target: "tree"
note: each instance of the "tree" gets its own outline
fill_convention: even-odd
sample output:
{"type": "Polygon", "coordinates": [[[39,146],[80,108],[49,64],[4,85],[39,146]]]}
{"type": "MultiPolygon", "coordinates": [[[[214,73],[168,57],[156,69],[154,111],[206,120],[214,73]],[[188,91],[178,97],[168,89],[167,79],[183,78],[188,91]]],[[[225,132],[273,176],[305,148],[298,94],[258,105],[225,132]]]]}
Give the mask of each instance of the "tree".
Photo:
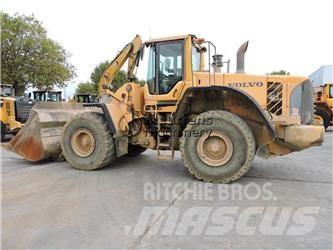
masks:
{"type": "MultiPolygon", "coordinates": [[[[98,89],[98,83],[103,73],[107,67],[110,63],[109,61],[105,61],[103,62],[102,62],[94,68],[93,72],[91,74],[90,78],[92,82],[95,86],[96,92],[98,89]]],[[[120,70],[115,77],[112,83],[113,89],[113,91],[115,91],[121,87],[124,83],[128,82],[127,75],[126,71],[122,70],[120,70]]],[[[145,82],[144,80],[138,80],[135,76],[134,82],[136,82],[140,84],[140,86],[143,86],[145,82]]]]}
{"type": "Polygon", "coordinates": [[[137,82],[141,87],[145,85],[146,81],[147,80],[140,79],[142,80],[138,80],[137,82]]]}
{"type": "Polygon", "coordinates": [[[17,15],[11,16],[1,11],[1,25],[2,29],[1,34],[1,79],[3,83],[12,84],[17,95],[22,95],[27,87],[31,86],[36,88],[49,90],[55,86],[63,88],[64,84],[75,76],[75,67],[68,62],[69,54],[61,45],[47,36],[47,32],[40,22],[33,16],[17,15]]]}
{"type": "Polygon", "coordinates": [[[272,71],[271,73],[267,73],[267,75],[290,75],[290,72],[288,72],[284,70],[279,70],[281,71],[272,71]]]}
{"type": "Polygon", "coordinates": [[[77,88],[76,89],[76,94],[97,94],[97,89],[96,89],[94,84],[90,82],[83,82],[79,83],[77,88]]]}
{"type": "Polygon", "coordinates": [[[101,77],[103,73],[107,67],[110,63],[109,61],[105,61],[103,62],[102,62],[96,66],[90,76],[91,81],[96,85],[96,89],[98,89],[98,84],[99,80],[101,77]]]}
{"type": "Polygon", "coordinates": [[[114,91],[118,90],[121,86],[127,82],[128,82],[127,75],[126,71],[122,70],[120,70],[115,77],[112,83],[113,88],[113,92],[114,91]]]}
{"type": "MultiPolygon", "coordinates": [[[[107,67],[110,63],[109,61],[105,61],[103,62],[102,62],[94,68],[93,72],[92,72],[90,77],[92,82],[95,86],[96,90],[98,90],[98,83],[103,73],[107,67]]],[[[126,82],[127,82],[127,74],[125,71],[121,70],[120,70],[115,77],[112,83],[113,89],[115,91],[120,87],[126,82]]]]}

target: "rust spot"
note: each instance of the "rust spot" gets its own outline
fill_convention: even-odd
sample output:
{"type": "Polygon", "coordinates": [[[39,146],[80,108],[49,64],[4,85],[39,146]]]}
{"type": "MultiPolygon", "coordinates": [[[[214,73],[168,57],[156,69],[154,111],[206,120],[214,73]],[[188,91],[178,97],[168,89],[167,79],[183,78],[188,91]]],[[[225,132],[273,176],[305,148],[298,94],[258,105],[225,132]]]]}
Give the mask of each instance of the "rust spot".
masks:
{"type": "Polygon", "coordinates": [[[12,146],[12,150],[18,153],[18,154],[31,161],[37,161],[43,159],[43,147],[40,141],[35,138],[36,137],[31,136],[27,136],[23,139],[20,135],[19,138],[14,138],[12,139],[16,139],[14,144],[13,145],[11,141],[12,146]],[[18,139],[22,138],[21,139],[21,140],[18,139]]]}

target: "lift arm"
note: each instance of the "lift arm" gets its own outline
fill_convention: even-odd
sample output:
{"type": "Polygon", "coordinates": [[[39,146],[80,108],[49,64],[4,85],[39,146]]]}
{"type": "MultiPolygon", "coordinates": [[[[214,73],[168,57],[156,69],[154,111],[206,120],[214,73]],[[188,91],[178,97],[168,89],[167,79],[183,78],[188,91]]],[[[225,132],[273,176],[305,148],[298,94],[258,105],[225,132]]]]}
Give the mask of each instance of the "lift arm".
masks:
{"type": "Polygon", "coordinates": [[[98,93],[99,97],[106,93],[106,89],[103,88],[103,85],[106,85],[111,84],[114,79],[116,75],[120,70],[128,58],[128,64],[127,77],[129,80],[133,80],[134,78],[133,72],[135,68],[138,55],[140,50],[142,46],[142,41],[140,36],[136,35],[132,42],[128,43],[117,55],[104,71],[98,83],[98,93]]]}

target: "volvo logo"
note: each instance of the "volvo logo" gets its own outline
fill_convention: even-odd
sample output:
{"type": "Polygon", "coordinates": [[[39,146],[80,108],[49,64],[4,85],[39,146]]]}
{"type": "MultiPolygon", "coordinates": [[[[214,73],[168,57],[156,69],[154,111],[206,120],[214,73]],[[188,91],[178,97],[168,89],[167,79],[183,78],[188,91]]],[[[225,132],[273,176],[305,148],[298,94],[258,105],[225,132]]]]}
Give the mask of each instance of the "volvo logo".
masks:
{"type": "Polygon", "coordinates": [[[240,82],[238,83],[229,83],[228,85],[232,87],[242,88],[247,87],[261,87],[263,86],[263,82],[240,82]]]}

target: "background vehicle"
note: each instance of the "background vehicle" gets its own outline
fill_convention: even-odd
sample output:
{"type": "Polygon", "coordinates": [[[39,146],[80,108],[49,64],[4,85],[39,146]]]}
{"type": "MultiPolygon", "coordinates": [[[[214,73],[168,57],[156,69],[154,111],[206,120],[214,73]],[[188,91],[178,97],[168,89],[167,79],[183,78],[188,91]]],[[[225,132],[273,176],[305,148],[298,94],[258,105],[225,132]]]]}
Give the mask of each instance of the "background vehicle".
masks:
{"type": "Polygon", "coordinates": [[[10,143],[8,148],[20,154],[29,160],[36,161],[47,158],[63,157],[75,168],[83,170],[94,170],[110,164],[117,158],[123,155],[137,155],[149,148],[157,151],[158,159],[172,159],[176,150],[180,150],[186,167],[192,175],[201,180],[217,183],[225,183],[236,180],[248,171],[256,154],[264,157],[283,155],[321,144],[323,140],[324,127],[313,125],[312,85],[307,77],[264,75],[252,75],[244,73],[244,56],[249,42],[244,43],[237,52],[237,73],[220,73],[220,69],[223,65],[222,56],[217,55],[213,44],[193,35],[189,35],[149,40],[143,44],[138,34],[131,43],[127,44],[106,69],[99,82],[99,103],[86,104],[74,103],[38,103],[34,108],[29,118],[28,124],[10,143]],[[134,82],[134,70],[139,67],[143,56],[148,54],[147,71],[147,83],[142,88],[134,82]],[[128,83],[112,93],[112,80],[128,59],[128,83]]]}
{"type": "MultiPolygon", "coordinates": [[[[32,92],[33,98],[34,100],[39,101],[56,102],[61,102],[62,100],[62,92],[60,91],[55,91],[37,90],[39,91],[34,91],[32,92]]],[[[31,93],[29,93],[29,97],[31,97],[31,93]]]]}
{"type": "Polygon", "coordinates": [[[98,101],[98,95],[96,94],[91,94],[88,93],[84,94],[76,94],[74,98],[76,102],[81,103],[97,103],[98,101]]]}
{"type": "Polygon", "coordinates": [[[4,140],[6,134],[10,134],[17,133],[20,128],[22,128],[24,122],[28,119],[30,111],[32,107],[35,103],[35,101],[28,99],[24,97],[15,97],[15,92],[12,85],[5,84],[1,84],[1,98],[0,96],[1,108],[0,116],[1,122],[1,140],[4,140]]]}
{"type": "Polygon", "coordinates": [[[315,98],[314,96],[315,114],[321,117],[323,125],[324,125],[325,129],[329,128],[327,127],[333,124],[333,83],[328,83],[321,86],[317,87],[314,88],[315,98]]]}

